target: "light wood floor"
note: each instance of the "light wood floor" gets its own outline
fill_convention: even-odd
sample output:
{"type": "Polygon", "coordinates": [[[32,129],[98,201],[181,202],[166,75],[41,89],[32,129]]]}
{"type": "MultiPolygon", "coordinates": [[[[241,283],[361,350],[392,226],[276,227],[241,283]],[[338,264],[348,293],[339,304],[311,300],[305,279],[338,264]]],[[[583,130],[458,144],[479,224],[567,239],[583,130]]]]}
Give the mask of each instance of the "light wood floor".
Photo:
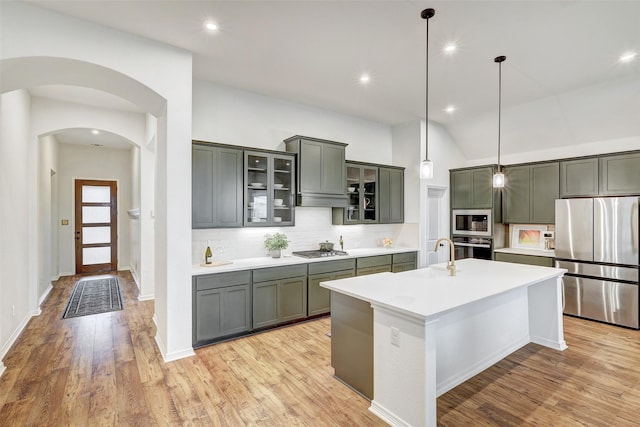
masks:
{"type": "MultiPolygon", "coordinates": [[[[369,403],[334,379],[330,365],[330,319],[322,319],[196,350],[196,356],[164,364],[154,344],[153,302],[137,302],[137,291],[129,273],[118,273],[125,298],[124,311],[62,320],[62,314],[77,276],[59,280],[44,305],[42,315],[32,319],[14,347],[3,360],[7,368],[0,380],[0,425],[23,426],[111,425],[296,426],[373,426],[385,425],[367,410],[369,403]]],[[[484,425],[489,426],[543,425],[640,426],[640,332],[565,317],[565,337],[570,349],[559,352],[531,344],[438,399],[438,424],[444,426],[484,425]]]]}

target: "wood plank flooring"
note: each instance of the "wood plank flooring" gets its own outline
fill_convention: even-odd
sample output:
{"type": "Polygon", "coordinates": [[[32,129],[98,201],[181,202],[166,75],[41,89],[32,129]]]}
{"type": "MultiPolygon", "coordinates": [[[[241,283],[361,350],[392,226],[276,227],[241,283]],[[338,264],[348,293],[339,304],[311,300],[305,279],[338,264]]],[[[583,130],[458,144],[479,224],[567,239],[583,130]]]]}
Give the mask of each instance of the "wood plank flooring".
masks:
{"type": "MultiPolygon", "coordinates": [[[[0,424],[13,426],[126,425],[153,426],[194,425],[213,426],[376,426],[385,424],[367,410],[370,403],[333,378],[330,363],[330,319],[321,319],[196,350],[196,356],[164,364],[154,344],[155,328],[152,319],[153,301],[137,302],[137,289],[128,272],[119,272],[125,310],[71,319],[61,319],[73,285],[79,276],[63,278],[56,283],[39,316],[33,318],[20,338],[4,359],[7,368],[0,380],[0,424]]],[[[565,317],[565,337],[570,348],[561,353],[531,343],[504,360],[442,396],[438,400],[438,424],[444,426],[509,426],[532,425],[557,426],[640,426],[640,332],[573,318],[565,317]]]]}

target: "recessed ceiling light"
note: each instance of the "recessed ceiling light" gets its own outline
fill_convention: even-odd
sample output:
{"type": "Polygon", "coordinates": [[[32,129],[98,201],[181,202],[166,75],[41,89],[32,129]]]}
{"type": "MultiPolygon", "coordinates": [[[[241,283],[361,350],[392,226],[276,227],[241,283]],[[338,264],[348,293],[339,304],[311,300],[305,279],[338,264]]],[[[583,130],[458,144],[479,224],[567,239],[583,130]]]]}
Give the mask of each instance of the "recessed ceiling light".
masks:
{"type": "Polygon", "coordinates": [[[445,53],[453,53],[457,48],[456,44],[454,43],[450,43],[446,45],[445,46],[443,49],[445,53]]]}
{"type": "Polygon", "coordinates": [[[450,105],[445,108],[445,112],[449,113],[450,114],[454,113],[456,111],[456,107],[452,105],[450,105]]]}
{"type": "Polygon", "coordinates": [[[369,83],[371,79],[369,75],[365,73],[360,76],[359,80],[361,84],[365,85],[369,83]]]}
{"type": "Polygon", "coordinates": [[[212,31],[217,31],[219,28],[217,24],[215,22],[211,21],[207,21],[204,23],[204,27],[208,30],[214,32],[212,31]]]}
{"type": "Polygon", "coordinates": [[[100,132],[99,130],[94,129],[90,132],[94,135],[98,135],[100,132]]]}
{"type": "Polygon", "coordinates": [[[635,58],[637,54],[636,52],[625,52],[624,54],[620,56],[619,61],[622,62],[629,62],[635,58]]]}

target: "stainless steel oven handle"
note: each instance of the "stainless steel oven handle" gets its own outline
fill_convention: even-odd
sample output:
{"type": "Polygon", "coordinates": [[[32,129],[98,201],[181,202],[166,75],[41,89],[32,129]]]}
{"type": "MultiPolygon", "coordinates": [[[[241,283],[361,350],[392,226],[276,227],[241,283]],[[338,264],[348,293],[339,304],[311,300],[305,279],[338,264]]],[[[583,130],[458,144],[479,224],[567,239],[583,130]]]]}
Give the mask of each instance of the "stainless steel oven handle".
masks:
{"type": "Polygon", "coordinates": [[[485,248],[489,248],[492,246],[489,244],[480,244],[466,243],[462,243],[454,242],[454,246],[471,247],[485,248]]]}

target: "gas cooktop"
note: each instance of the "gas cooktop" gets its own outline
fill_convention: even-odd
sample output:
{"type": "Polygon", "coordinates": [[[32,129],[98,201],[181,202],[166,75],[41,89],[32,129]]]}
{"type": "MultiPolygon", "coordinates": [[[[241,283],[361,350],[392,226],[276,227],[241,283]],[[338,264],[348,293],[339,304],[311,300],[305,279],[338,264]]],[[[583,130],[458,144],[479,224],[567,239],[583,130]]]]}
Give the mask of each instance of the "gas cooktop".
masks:
{"type": "Polygon", "coordinates": [[[308,251],[296,251],[292,252],[292,255],[305,258],[319,258],[323,257],[344,256],[349,254],[347,252],[335,250],[329,251],[313,250],[308,251]]]}

